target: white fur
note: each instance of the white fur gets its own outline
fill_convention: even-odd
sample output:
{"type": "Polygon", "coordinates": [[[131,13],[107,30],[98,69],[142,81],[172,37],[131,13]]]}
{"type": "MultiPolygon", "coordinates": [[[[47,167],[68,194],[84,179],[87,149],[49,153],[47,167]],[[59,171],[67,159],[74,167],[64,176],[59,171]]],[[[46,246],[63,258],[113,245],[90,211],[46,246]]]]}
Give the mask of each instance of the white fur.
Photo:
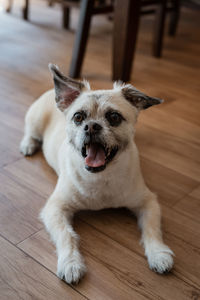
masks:
{"type": "Polygon", "coordinates": [[[172,251],[163,243],[160,227],[160,209],[155,195],[146,187],[141,173],[138,152],[134,140],[134,126],[137,120],[138,110],[122,97],[120,85],[115,85],[115,89],[104,91],[91,91],[87,83],[88,90],[84,91],[69,107],[63,114],[58,110],[55,103],[55,95],[53,90],[49,91],[39,98],[30,108],[26,116],[25,133],[21,145],[21,152],[25,155],[32,155],[38,146],[38,142],[42,141],[44,155],[48,163],[58,173],[58,181],[55,189],[42,211],[41,216],[47,230],[56,246],[58,258],[57,274],[60,278],[64,278],[68,283],[77,282],[84,274],[86,270],[83,259],[78,248],[78,237],[71,225],[71,220],[75,212],[81,209],[90,209],[97,210],[110,207],[127,207],[138,214],[138,219],[142,234],[142,240],[150,268],[162,273],[171,269],[173,264],[172,251]],[[126,138],[129,142],[125,149],[117,154],[113,161],[109,163],[104,171],[94,174],[89,172],[85,169],[84,160],[79,151],[75,150],[70,142],[72,137],[78,148],[81,138],[81,128],[77,128],[71,120],[73,113],[83,107],[91,110],[91,118],[97,120],[103,127],[105,137],[109,143],[114,143],[115,139],[105,122],[103,115],[108,106],[120,111],[127,121],[114,130],[116,135],[123,144],[126,138]],[[95,95],[100,96],[101,100],[94,100],[95,95]]]}

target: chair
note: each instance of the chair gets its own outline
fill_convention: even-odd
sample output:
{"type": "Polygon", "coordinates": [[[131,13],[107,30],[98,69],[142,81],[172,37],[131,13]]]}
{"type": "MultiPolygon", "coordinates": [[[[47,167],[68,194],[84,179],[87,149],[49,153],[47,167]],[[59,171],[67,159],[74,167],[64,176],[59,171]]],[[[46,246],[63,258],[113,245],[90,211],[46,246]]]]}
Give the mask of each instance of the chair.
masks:
{"type": "MultiPolygon", "coordinates": [[[[113,74],[112,79],[117,80],[128,81],[130,78],[131,69],[134,56],[138,31],[140,15],[155,14],[155,19],[153,45],[152,49],[154,57],[161,57],[163,41],[165,20],[166,13],[169,11],[171,14],[169,29],[169,34],[173,36],[175,34],[178,22],[180,9],[180,0],[80,0],[48,0],[50,6],[57,2],[61,4],[63,11],[63,27],[68,29],[70,25],[70,12],[72,7],[80,7],[80,14],[78,28],[76,34],[75,41],[69,74],[72,78],[80,77],[81,70],[89,34],[90,25],[92,16],[98,14],[114,13],[113,51],[113,61],[112,66],[113,74]]],[[[24,6],[22,10],[24,20],[28,20],[29,12],[29,0],[24,0],[24,6]]],[[[6,11],[10,12],[13,0],[8,0],[9,3],[6,11]]]]}
{"type": "MultiPolygon", "coordinates": [[[[164,32],[165,16],[167,11],[169,11],[167,5],[169,1],[165,0],[114,0],[114,25],[113,40],[112,79],[117,80],[128,81],[130,78],[131,69],[135,51],[140,15],[144,15],[152,13],[155,13],[154,40],[153,38],[153,55],[156,57],[160,57],[162,52],[162,48],[164,32]]],[[[91,18],[95,13],[94,8],[95,0],[82,0],[81,2],[79,22],[77,31],[75,41],[69,74],[72,78],[80,77],[81,70],[89,33],[91,18]]],[[[175,33],[178,21],[177,12],[180,5],[178,0],[170,0],[170,9],[173,13],[173,17],[170,25],[171,27],[170,34],[175,33]],[[173,2],[177,4],[173,6],[177,9],[176,10],[172,7],[173,2]]]]}

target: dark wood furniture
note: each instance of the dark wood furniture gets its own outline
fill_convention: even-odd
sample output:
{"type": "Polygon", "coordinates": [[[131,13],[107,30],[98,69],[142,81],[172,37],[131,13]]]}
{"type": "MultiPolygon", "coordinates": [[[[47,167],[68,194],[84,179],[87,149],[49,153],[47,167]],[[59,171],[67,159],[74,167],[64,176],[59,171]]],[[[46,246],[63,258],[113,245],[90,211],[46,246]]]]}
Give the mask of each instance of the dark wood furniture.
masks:
{"type": "Polygon", "coordinates": [[[134,57],[135,50],[139,24],[141,1],[135,0],[124,0],[122,5],[122,0],[116,0],[115,6],[114,19],[113,45],[112,70],[112,80],[121,80],[125,82],[130,79],[130,74],[134,57]]]}
{"type": "Polygon", "coordinates": [[[177,28],[180,15],[181,0],[174,0],[176,1],[171,1],[170,3],[171,7],[170,5],[169,9],[171,12],[170,16],[169,31],[168,30],[169,35],[174,36],[175,36],[177,28]]]}
{"type": "MultiPolygon", "coordinates": [[[[157,57],[161,56],[163,37],[164,25],[166,10],[166,6],[167,0],[115,0],[114,11],[113,53],[112,64],[112,79],[115,80],[129,81],[136,44],[139,25],[140,14],[154,13],[156,14],[153,46],[153,55],[157,57]],[[151,5],[154,4],[155,6],[152,10],[151,5]]],[[[93,14],[95,0],[82,0],[81,2],[79,22],[75,40],[69,75],[75,78],[80,76],[81,69],[86,48],[91,19],[93,14]]]]}
{"type": "MultiPolygon", "coordinates": [[[[63,12],[63,27],[68,29],[70,25],[70,11],[72,7],[80,7],[80,14],[78,28],[76,34],[75,41],[69,74],[72,78],[80,77],[81,70],[86,49],[89,34],[91,19],[93,15],[97,14],[114,12],[114,18],[113,41],[112,49],[113,54],[112,61],[112,79],[117,80],[128,81],[130,78],[131,71],[136,45],[140,16],[145,14],[154,13],[155,15],[154,35],[153,40],[152,52],[155,57],[160,57],[162,53],[162,50],[164,31],[165,18],[167,10],[171,12],[169,31],[169,35],[175,35],[179,17],[180,7],[180,0],[80,0],[49,0],[49,5],[53,5],[55,2],[59,2],[62,6],[63,12]]],[[[28,20],[29,12],[29,0],[24,0],[24,6],[22,10],[24,20],[28,20]]],[[[13,0],[8,0],[9,4],[7,10],[10,12],[13,0]]]]}

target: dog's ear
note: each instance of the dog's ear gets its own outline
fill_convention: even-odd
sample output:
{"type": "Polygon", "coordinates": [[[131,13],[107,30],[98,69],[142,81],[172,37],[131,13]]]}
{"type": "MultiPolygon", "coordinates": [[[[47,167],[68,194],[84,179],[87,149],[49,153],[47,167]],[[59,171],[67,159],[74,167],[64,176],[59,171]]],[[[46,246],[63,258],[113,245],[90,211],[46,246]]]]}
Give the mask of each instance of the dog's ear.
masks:
{"type": "Polygon", "coordinates": [[[123,95],[126,100],[128,101],[139,110],[144,109],[146,109],[154,105],[156,105],[160,104],[164,102],[164,100],[157,98],[148,96],[138,90],[133,86],[130,84],[128,84],[121,88],[121,90],[123,95]]]}
{"type": "Polygon", "coordinates": [[[59,69],[56,65],[50,63],[49,65],[49,69],[51,72],[53,76],[55,91],[57,107],[62,111],[64,111],[80,94],[85,85],[82,82],[76,81],[62,74],[59,69]]]}

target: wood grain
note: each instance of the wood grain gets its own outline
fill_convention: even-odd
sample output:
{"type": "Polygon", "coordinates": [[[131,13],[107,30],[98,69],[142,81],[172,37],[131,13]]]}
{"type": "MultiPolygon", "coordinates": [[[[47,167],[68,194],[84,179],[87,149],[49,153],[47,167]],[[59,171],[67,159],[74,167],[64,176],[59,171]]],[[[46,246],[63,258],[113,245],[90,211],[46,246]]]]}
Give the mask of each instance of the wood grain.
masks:
{"type": "Polygon", "coordinates": [[[199,146],[188,143],[179,138],[175,138],[173,135],[164,133],[158,129],[154,129],[139,122],[138,127],[138,133],[137,131],[136,141],[142,157],[147,158],[162,165],[166,165],[166,160],[168,168],[169,168],[193,179],[198,181],[200,177],[200,170],[199,165],[200,161],[199,150],[199,146]]]}
{"type": "Polygon", "coordinates": [[[160,202],[168,206],[172,206],[198,186],[199,182],[172,169],[162,165],[155,161],[142,157],[141,158],[141,166],[145,181],[151,190],[155,192],[158,196],[160,202]]]}
{"type": "Polygon", "coordinates": [[[47,165],[40,151],[33,157],[22,158],[22,154],[20,159],[15,162],[4,167],[5,172],[9,174],[13,178],[20,183],[21,182],[37,194],[47,198],[52,193],[56,183],[57,177],[53,170],[47,165]],[[26,171],[29,170],[29,172],[26,171]]]}
{"type": "MultiPolygon", "coordinates": [[[[85,250],[82,249],[88,268],[88,272],[85,277],[76,288],[80,292],[85,295],[91,299],[115,299],[119,296],[119,299],[132,299],[132,297],[136,297],[139,299],[145,299],[145,297],[140,294],[137,287],[135,288],[124,284],[111,268],[104,263],[97,257],[88,252],[89,248],[85,250]]],[[[49,238],[46,232],[42,230],[30,238],[30,240],[22,242],[18,246],[26,252],[31,253],[31,256],[41,263],[50,270],[54,272],[56,271],[56,262],[55,249],[50,243],[49,238]],[[44,249],[43,253],[45,260],[40,254],[40,245],[44,245],[44,249]]]]}
{"type": "Polygon", "coordinates": [[[178,211],[182,214],[189,217],[197,222],[200,222],[200,200],[199,202],[200,196],[200,187],[194,189],[191,193],[179,201],[173,208],[178,211]]]}
{"type": "Polygon", "coordinates": [[[32,234],[38,231],[42,226],[38,219],[40,209],[42,204],[44,204],[46,199],[41,197],[42,196],[37,195],[26,186],[23,185],[23,183],[16,182],[4,174],[0,172],[0,182],[3,187],[0,192],[0,233],[9,240],[13,243],[17,243],[23,240],[32,234]]]}
{"type": "MultiPolygon", "coordinates": [[[[193,277],[193,282],[195,282],[197,288],[198,286],[200,273],[199,268],[200,256],[200,247],[198,234],[199,230],[199,224],[175,213],[171,217],[171,210],[163,207],[163,236],[165,241],[171,247],[175,254],[175,267],[174,274],[180,273],[185,279],[193,277]],[[197,232],[196,239],[194,238],[193,232],[197,232]],[[196,257],[196,263],[192,264],[194,257],[196,257]],[[181,222],[182,226],[179,226],[181,222]],[[184,232],[184,238],[182,237],[184,232]],[[184,258],[187,257],[187,260],[184,258]]],[[[100,232],[105,234],[110,238],[141,256],[144,256],[142,247],[139,245],[140,237],[140,233],[137,227],[135,218],[132,214],[125,210],[107,210],[95,213],[94,212],[80,213],[79,216],[83,221],[91,225],[100,232]]]]}
{"type": "Polygon", "coordinates": [[[1,257],[0,266],[1,266],[0,270],[1,298],[2,300],[9,299],[22,299],[26,300],[31,299],[51,299],[53,300],[57,298],[60,299],[67,297],[67,299],[85,299],[85,298],[58,279],[30,257],[15,247],[7,241],[0,237],[0,245],[1,243],[0,252],[1,257]]]}
{"type": "MultiPolygon", "coordinates": [[[[112,284],[113,279],[120,292],[121,288],[124,292],[120,295],[120,299],[129,299],[137,297],[140,299],[139,294],[148,299],[152,299],[159,298],[160,290],[160,285],[165,296],[164,299],[168,299],[173,292],[175,299],[187,299],[194,293],[199,293],[198,284],[181,280],[175,274],[171,274],[168,276],[160,276],[147,269],[144,257],[136,254],[108,237],[104,234],[97,231],[92,227],[83,222],[77,220],[76,225],[77,232],[81,235],[81,249],[86,259],[86,263],[92,259],[100,263],[105,268],[98,267],[97,270],[89,266],[88,275],[77,288],[80,292],[84,294],[84,290],[91,292],[92,288],[97,286],[97,282],[100,286],[104,284],[105,288],[104,292],[106,299],[116,299],[116,296],[113,290],[107,290],[104,281],[111,283],[112,284]],[[96,276],[92,275],[96,272],[96,276]],[[127,294],[124,293],[126,289],[127,294]]],[[[43,231],[18,245],[20,247],[25,251],[30,252],[34,258],[42,263],[40,255],[40,247],[36,248],[41,243],[43,239],[47,240],[45,231],[43,231]]],[[[52,253],[51,262],[54,258],[55,263],[55,254],[52,253]]],[[[47,262],[46,267],[52,266],[47,262]]],[[[88,296],[91,298],[92,294],[88,296]]]]}
{"type": "MultiPolygon", "coordinates": [[[[136,140],[140,153],[142,170],[148,186],[157,194],[162,207],[164,240],[175,252],[175,266],[172,272],[166,276],[160,276],[149,270],[142,246],[139,244],[140,236],[135,217],[125,209],[111,209],[98,212],[80,212],[75,216],[74,225],[81,239],[81,250],[86,260],[88,272],[78,286],[69,286],[56,277],[56,256],[54,248],[38,217],[39,212],[56,185],[57,177],[45,161],[41,152],[29,158],[24,158],[19,152],[19,143],[23,134],[24,116],[27,109],[34,100],[53,85],[47,66],[49,62],[59,64],[64,73],[68,73],[72,51],[74,36],[78,21],[78,10],[72,10],[70,30],[66,31],[61,28],[61,11],[59,6],[49,7],[41,0],[32,1],[30,22],[22,22],[20,1],[15,0],[11,15],[0,13],[0,37],[1,41],[0,60],[0,225],[0,296],[1,300],[28,299],[73,299],[108,300],[157,299],[168,300],[200,299],[200,240],[199,236],[200,228],[199,216],[200,212],[200,134],[199,69],[200,37],[199,32],[200,20],[197,12],[183,8],[177,35],[173,38],[165,36],[162,59],[157,59],[151,56],[152,37],[150,33],[153,22],[151,17],[142,17],[138,40],[131,83],[150,95],[165,98],[164,104],[142,112],[139,117],[136,134],[136,140]]],[[[83,67],[83,76],[89,80],[93,89],[112,88],[111,75],[111,57],[112,23],[103,16],[93,17],[92,26],[83,67]]]]}

